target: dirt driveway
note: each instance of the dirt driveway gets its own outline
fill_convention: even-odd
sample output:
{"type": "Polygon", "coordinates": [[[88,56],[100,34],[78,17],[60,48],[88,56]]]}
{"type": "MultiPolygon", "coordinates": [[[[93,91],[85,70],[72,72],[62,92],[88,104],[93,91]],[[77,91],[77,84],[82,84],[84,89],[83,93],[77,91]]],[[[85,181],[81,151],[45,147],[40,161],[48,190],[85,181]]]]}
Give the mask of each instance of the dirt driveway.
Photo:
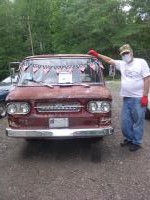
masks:
{"type": "Polygon", "coordinates": [[[91,162],[89,143],[83,140],[71,141],[42,141],[31,143],[27,143],[26,141],[17,139],[12,139],[5,136],[5,127],[8,125],[6,119],[0,119],[0,200],[149,200],[150,198],[150,121],[146,121],[145,126],[145,134],[143,148],[136,152],[131,152],[126,148],[122,148],[118,145],[122,139],[119,122],[120,116],[121,99],[119,97],[119,92],[120,82],[112,82],[107,84],[111,88],[113,95],[113,123],[116,133],[112,136],[104,138],[102,146],[102,161],[98,163],[91,162]]]}

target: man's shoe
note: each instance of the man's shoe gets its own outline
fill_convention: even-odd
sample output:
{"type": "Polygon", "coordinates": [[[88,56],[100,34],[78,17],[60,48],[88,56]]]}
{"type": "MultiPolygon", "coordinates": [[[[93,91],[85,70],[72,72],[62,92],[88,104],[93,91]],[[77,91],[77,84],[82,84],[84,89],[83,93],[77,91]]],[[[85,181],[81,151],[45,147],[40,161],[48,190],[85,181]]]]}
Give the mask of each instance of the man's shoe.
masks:
{"type": "Polygon", "coordinates": [[[141,146],[136,144],[132,144],[129,146],[129,150],[132,151],[136,151],[141,148],[141,146]]]}
{"type": "Polygon", "coordinates": [[[125,140],[121,143],[120,144],[121,148],[122,147],[128,146],[132,144],[132,142],[127,140],[128,139],[123,139],[125,140]]]}

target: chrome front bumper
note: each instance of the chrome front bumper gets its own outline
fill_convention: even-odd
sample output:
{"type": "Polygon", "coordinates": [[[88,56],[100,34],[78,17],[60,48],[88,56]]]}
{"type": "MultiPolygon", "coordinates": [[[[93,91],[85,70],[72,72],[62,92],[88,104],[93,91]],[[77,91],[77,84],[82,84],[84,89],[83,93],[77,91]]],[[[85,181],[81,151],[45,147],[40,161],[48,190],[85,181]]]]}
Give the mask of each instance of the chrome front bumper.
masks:
{"type": "Polygon", "coordinates": [[[28,130],[6,128],[6,135],[10,137],[28,138],[55,138],[53,137],[60,138],[64,138],[81,137],[85,137],[83,138],[92,137],[100,137],[108,135],[112,135],[114,131],[112,127],[108,127],[106,128],[85,129],[50,129],[36,130],[32,129],[28,130]]]}

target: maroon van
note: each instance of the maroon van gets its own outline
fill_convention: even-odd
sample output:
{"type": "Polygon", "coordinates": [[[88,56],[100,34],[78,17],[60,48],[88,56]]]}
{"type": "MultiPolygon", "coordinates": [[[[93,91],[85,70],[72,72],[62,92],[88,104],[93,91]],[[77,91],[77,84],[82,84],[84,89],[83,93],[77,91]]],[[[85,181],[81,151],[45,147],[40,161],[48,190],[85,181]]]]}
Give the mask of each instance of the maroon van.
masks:
{"type": "Polygon", "coordinates": [[[104,81],[103,72],[103,67],[101,62],[90,55],[82,54],[57,54],[55,55],[42,55],[27,57],[21,63],[19,67],[19,75],[16,87],[11,91],[7,97],[7,114],[9,127],[5,129],[7,136],[17,138],[34,139],[43,138],[47,139],[58,138],[100,138],[107,135],[110,135],[114,132],[111,124],[111,106],[112,96],[104,81]]]}

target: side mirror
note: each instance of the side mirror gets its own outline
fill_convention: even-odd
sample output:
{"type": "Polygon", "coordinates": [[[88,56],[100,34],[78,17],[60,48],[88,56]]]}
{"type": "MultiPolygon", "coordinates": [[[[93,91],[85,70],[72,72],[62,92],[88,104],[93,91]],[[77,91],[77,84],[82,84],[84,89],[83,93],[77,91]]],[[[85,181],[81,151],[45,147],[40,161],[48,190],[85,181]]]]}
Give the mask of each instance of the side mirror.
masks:
{"type": "Polygon", "coordinates": [[[16,74],[18,74],[18,70],[19,68],[20,62],[9,62],[9,71],[11,79],[11,83],[15,82],[13,81],[15,80],[12,80],[16,78],[16,74]]]}
{"type": "Polygon", "coordinates": [[[15,68],[10,68],[10,75],[13,80],[15,77],[15,68]]]}
{"type": "Polygon", "coordinates": [[[111,65],[110,64],[109,71],[109,76],[115,76],[116,72],[116,70],[115,66],[111,65]]]}

